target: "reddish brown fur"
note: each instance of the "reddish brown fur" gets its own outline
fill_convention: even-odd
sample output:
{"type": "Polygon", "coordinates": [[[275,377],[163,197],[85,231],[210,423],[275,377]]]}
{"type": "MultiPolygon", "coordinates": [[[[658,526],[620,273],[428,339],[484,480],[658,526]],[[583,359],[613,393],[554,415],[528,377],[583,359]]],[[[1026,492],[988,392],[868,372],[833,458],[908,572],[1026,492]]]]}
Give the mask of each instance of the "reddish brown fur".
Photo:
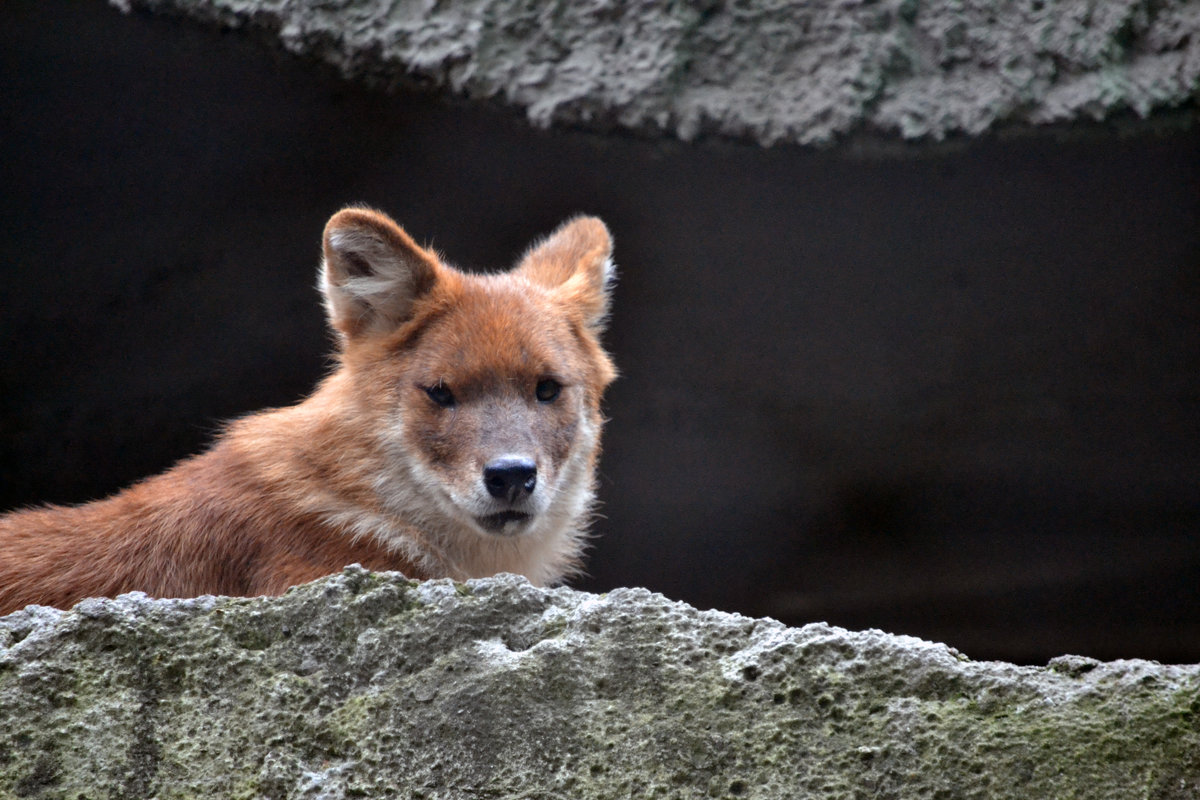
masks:
{"type": "Polygon", "coordinates": [[[332,326],[342,337],[338,368],[301,404],[240,419],[206,452],[105,500],[73,508],[50,507],[0,516],[0,614],[34,603],[66,607],[83,598],[140,590],[155,596],[276,594],[356,562],[373,569],[394,569],[416,578],[486,574],[502,569],[525,572],[537,581],[555,581],[578,564],[580,515],[551,506],[546,516],[570,516],[569,525],[544,525],[534,534],[482,535],[447,497],[462,495],[472,504],[491,502],[477,487],[483,462],[501,452],[537,453],[539,475],[574,499],[571,510],[590,499],[603,390],[615,373],[597,338],[607,306],[605,263],[612,244],[601,222],[585,218],[573,221],[529,254],[515,273],[476,277],[454,271],[417,245],[386,216],[366,209],[347,209],[334,216],[325,230],[326,292],[332,326]],[[361,299],[346,288],[358,277],[394,270],[398,276],[387,292],[361,299]],[[435,406],[425,389],[440,382],[453,388],[457,403],[452,410],[435,406]],[[562,395],[550,403],[536,401],[531,391],[548,376],[562,384],[562,395]]]}

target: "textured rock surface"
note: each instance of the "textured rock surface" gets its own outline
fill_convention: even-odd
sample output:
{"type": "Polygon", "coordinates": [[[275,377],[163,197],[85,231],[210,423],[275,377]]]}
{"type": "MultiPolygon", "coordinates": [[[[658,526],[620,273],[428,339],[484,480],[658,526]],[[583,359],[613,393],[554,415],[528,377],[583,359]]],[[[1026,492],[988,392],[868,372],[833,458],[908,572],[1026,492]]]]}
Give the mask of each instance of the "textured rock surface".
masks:
{"type": "Polygon", "coordinates": [[[792,630],[772,621],[697,610],[636,588],[598,596],[563,589],[544,591],[509,576],[457,585],[446,581],[419,584],[355,569],[293,591],[283,598],[152,601],[138,595],[87,601],[68,613],[32,607],[0,621],[0,797],[486,797],[1182,798],[1200,795],[1200,668],[1062,658],[1041,669],[972,661],[944,646],[876,632],[853,633],[819,624],[792,630]]]}
{"type": "Polygon", "coordinates": [[[1194,104],[1200,90],[1200,3],[1195,0],[1033,0],[999,3],[967,0],[821,0],[817,2],[661,3],[595,0],[548,3],[510,0],[110,0],[120,7],[172,12],[236,27],[267,29],[290,51],[328,61],[355,78],[419,81],[477,98],[493,98],[525,109],[533,123],[672,132],[686,139],[708,132],[772,142],[824,143],[859,129],[914,139],[978,133],[1003,123],[1033,124],[1109,117],[1129,110],[1144,118],[1154,110],[1194,104]]]}

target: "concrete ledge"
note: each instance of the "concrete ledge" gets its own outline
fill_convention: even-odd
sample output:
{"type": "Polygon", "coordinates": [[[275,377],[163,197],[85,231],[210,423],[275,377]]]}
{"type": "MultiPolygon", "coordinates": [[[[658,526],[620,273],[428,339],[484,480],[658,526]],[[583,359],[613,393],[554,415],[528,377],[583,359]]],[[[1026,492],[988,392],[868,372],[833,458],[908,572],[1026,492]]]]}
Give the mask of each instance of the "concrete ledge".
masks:
{"type": "Polygon", "coordinates": [[[1040,669],[974,661],[942,645],[873,631],[854,633],[817,623],[793,630],[775,622],[695,609],[634,588],[599,596],[563,589],[543,591],[512,575],[460,584],[440,580],[422,584],[354,568],[276,598],[151,600],[139,595],[86,601],[68,613],[34,607],[0,620],[0,795],[43,797],[435,797],[1068,798],[1179,798],[1200,796],[1200,667],[1063,657],[1040,669]]]}
{"type": "Polygon", "coordinates": [[[1034,125],[1135,115],[1140,118],[1174,107],[1194,108],[1200,87],[1200,2],[1037,0],[1001,4],[952,0],[820,0],[810,3],[634,3],[593,0],[565,3],[529,3],[522,0],[461,0],[395,3],[388,0],[110,0],[122,9],[144,9],[270,32],[288,51],[333,64],[350,78],[391,84],[414,81],[478,99],[495,100],[524,109],[532,122],[675,135],[686,140],[704,134],[753,139],[761,143],[827,144],[857,132],[915,141],[976,134],[1004,125],[1034,125]]]}

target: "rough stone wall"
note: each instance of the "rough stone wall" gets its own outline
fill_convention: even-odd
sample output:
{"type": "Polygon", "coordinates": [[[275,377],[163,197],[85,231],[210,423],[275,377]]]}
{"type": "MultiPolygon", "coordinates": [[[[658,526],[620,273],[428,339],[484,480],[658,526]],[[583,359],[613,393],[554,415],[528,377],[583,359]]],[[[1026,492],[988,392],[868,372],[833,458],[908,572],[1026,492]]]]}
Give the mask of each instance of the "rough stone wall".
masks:
{"type": "Polygon", "coordinates": [[[275,598],[150,600],[140,595],[86,601],[68,613],[34,607],[0,620],[0,797],[530,798],[693,797],[802,798],[1184,798],[1200,796],[1200,668],[1064,657],[1041,669],[975,662],[944,646],[873,631],[854,633],[817,623],[793,630],[775,622],[695,609],[636,588],[598,596],[565,589],[542,591],[511,575],[466,583],[415,582],[354,568],[275,598]]]}
{"type": "Polygon", "coordinates": [[[997,3],[978,0],[821,0],[817,2],[655,3],[603,0],[534,3],[527,0],[412,0],[111,0],[117,6],[175,13],[237,27],[250,26],[268,30],[290,51],[332,63],[352,78],[430,83],[478,99],[493,99],[525,109],[532,123],[671,133],[686,139],[709,133],[772,142],[823,144],[859,130],[917,140],[976,134],[1006,123],[1032,124],[1105,118],[1131,111],[1144,118],[1153,111],[1195,103],[1200,85],[1200,3],[1195,0],[1028,0],[997,3]]]}

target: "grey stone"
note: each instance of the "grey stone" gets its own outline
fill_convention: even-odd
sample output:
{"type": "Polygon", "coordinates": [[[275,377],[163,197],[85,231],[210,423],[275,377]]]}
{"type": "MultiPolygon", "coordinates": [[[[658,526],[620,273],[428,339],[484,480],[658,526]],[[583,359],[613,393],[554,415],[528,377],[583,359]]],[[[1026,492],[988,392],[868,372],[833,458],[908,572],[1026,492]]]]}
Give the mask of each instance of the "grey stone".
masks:
{"type": "Polygon", "coordinates": [[[1183,798],[1200,796],[1200,667],[1063,657],[1042,668],[975,662],[946,646],[876,631],[850,632],[819,623],[802,628],[688,607],[638,588],[598,596],[565,589],[541,590],[512,575],[458,584],[443,580],[421,583],[353,568],[276,598],[152,600],[138,594],[88,601],[67,612],[34,607],[0,619],[0,797],[539,798],[645,797],[856,798],[1183,798]]]}
{"type": "Polygon", "coordinates": [[[957,134],[974,135],[999,126],[1106,119],[1114,115],[1145,117],[1158,110],[1194,105],[1200,91],[1200,3],[1195,0],[1033,0],[1001,3],[954,0],[848,0],[658,3],[600,0],[549,2],[510,0],[110,0],[122,9],[147,9],[268,32],[288,50],[333,64],[349,77],[387,83],[418,83],[523,108],[533,123],[672,134],[687,139],[708,133],[774,143],[824,144],[858,131],[908,139],[940,139],[957,134]]]}

